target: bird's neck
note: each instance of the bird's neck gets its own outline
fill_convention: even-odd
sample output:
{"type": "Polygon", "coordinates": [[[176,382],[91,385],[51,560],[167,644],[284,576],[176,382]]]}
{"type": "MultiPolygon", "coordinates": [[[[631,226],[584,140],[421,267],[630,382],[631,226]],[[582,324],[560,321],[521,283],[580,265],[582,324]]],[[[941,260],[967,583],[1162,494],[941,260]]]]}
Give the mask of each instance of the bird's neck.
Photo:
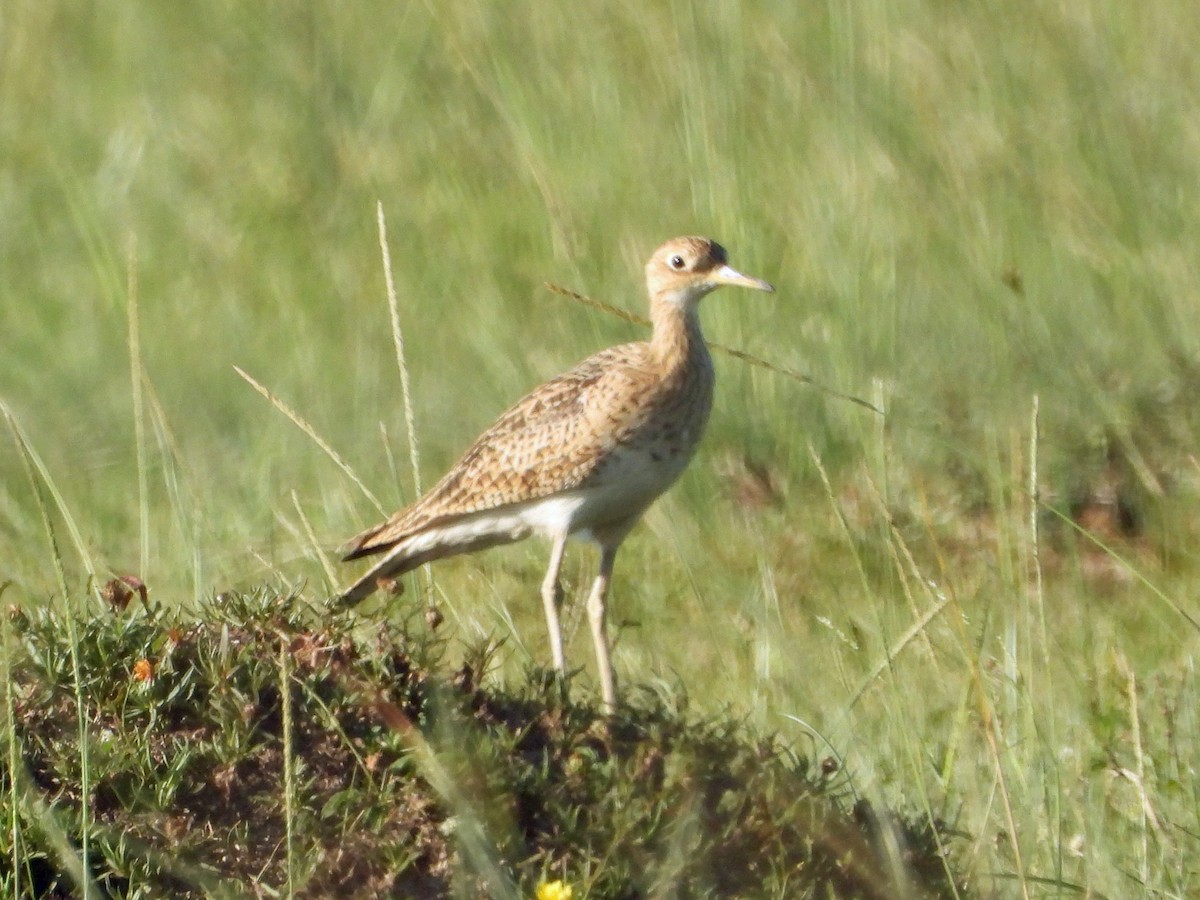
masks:
{"type": "Polygon", "coordinates": [[[652,354],[659,367],[665,371],[671,371],[698,365],[705,365],[709,359],[708,352],[701,330],[698,314],[698,303],[680,303],[656,297],[651,305],[652,335],[650,343],[652,354]]]}

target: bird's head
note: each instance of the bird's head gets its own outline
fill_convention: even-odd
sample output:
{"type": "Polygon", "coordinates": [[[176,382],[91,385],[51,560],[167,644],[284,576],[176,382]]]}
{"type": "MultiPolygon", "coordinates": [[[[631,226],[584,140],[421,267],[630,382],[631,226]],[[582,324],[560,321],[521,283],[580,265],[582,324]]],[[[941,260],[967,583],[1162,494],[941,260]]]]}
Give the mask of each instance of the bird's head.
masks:
{"type": "Polygon", "coordinates": [[[667,242],[654,252],[646,266],[647,287],[654,301],[670,303],[689,310],[704,296],[724,284],[769,292],[775,289],[765,281],[742,274],[728,265],[726,250],[713,240],[701,237],[679,237],[667,242]]]}

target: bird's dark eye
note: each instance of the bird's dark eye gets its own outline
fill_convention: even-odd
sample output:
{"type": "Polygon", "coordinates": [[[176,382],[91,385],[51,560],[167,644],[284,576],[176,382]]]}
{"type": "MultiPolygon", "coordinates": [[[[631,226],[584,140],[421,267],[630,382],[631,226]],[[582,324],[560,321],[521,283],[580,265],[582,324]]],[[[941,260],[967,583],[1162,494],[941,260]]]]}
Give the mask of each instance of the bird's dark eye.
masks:
{"type": "Polygon", "coordinates": [[[683,257],[677,254],[672,256],[668,261],[669,266],[676,271],[682,270],[684,268],[685,264],[683,257]]]}

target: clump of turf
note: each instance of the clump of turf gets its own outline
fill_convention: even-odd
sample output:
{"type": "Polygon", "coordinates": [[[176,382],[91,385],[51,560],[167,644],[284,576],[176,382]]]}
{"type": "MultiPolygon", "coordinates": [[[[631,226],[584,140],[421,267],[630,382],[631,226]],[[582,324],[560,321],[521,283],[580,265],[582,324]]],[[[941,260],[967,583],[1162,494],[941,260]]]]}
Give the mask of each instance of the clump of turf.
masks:
{"type": "MultiPolygon", "coordinates": [[[[487,649],[447,672],[444,644],[426,628],[336,618],[300,597],[263,590],[250,596],[221,595],[184,618],[147,605],[78,622],[76,651],[86,704],[91,884],[109,896],[248,894],[287,888],[302,896],[531,896],[544,881],[562,881],[578,897],[710,896],[938,897],[964,894],[945,857],[946,831],[851,803],[837,768],[798,757],[774,738],[751,738],[737,722],[691,716],[679,701],[645,689],[628,690],[620,713],[609,721],[592,705],[570,702],[567,685],[537,669],[520,686],[496,687],[486,681],[487,649]]],[[[19,772],[4,764],[3,821],[17,823],[0,836],[0,876],[24,895],[67,896],[75,892],[64,850],[48,837],[57,830],[79,845],[82,771],[71,646],[60,614],[44,609],[12,616],[10,690],[19,772]]]]}

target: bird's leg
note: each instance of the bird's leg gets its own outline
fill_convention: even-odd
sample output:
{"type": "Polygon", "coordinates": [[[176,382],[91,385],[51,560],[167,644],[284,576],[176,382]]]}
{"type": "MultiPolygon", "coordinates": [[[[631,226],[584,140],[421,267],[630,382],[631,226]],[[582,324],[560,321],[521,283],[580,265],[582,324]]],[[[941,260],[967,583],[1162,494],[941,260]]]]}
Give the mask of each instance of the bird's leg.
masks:
{"type": "Polygon", "coordinates": [[[565,533],[555,537],[551,552],[548,568],[542,587],[542,597],[550,639],[553,664],[560,676],[565,676],[565,663],[559,614],[559,606],[561,602],[561,590],[559,582],[559,575],[564,553],[567,537],[565,533]]]}
{"type": "Polygon", "coordinates": [[[606,546],[602,546],[599,570],[591,590],[587,603],[587,608],[596,655],[604,711],[609,714],[615,712],[616,702],[616,692],[614,676],[610,660],[605,620],[607,594],[618,545],[606,546]]]}

